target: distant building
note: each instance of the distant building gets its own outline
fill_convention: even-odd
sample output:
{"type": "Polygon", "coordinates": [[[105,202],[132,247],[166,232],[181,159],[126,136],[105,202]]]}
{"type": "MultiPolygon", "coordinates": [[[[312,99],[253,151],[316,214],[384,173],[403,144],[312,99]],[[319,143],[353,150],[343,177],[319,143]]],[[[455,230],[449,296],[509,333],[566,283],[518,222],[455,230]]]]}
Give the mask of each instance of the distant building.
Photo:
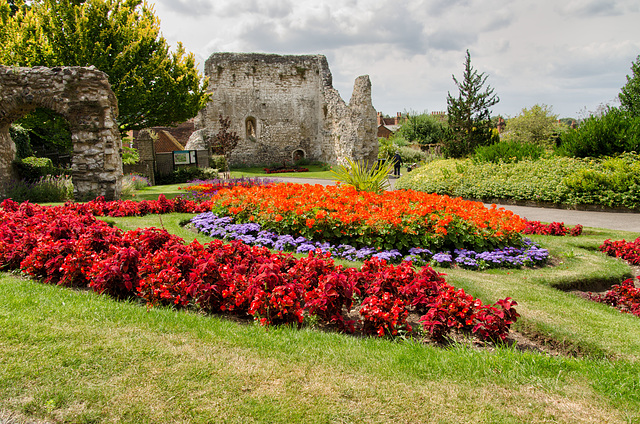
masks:
{"type": "Polygon", "coordinates": [[[382,112],[377,112],[377,137],[380,138],[387,138],[387,139],[399,129],[401,125],[401,122],[407,119],[407,117],[402,117],[402,114],[398,111],[396,117],[383,117],[382,112]]]}

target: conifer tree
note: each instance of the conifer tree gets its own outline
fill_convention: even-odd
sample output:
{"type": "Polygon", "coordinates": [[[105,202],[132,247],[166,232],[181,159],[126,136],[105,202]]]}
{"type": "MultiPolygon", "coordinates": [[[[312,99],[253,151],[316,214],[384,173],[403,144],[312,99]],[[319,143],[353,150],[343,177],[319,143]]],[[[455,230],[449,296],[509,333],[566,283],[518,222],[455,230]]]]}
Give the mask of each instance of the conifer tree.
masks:
{"type": "Polygon", "coordinates": [[[493,143],[497,137],[493,131],[490,108],[499,102],[499,98],[494,94],[494,90],[488,86],[483,90],[487,77],[484,73],[480,73],[471,66],[470,52],[467,49],[464,74],[461,83],[454,75],[453,79],[459,91],[458,97],[454,97],[448,92],[447,97],[448,122],[450,133],[443,147],[444,154],[449,157],[463,157],[473,153],[476,147],[493,143]]]}

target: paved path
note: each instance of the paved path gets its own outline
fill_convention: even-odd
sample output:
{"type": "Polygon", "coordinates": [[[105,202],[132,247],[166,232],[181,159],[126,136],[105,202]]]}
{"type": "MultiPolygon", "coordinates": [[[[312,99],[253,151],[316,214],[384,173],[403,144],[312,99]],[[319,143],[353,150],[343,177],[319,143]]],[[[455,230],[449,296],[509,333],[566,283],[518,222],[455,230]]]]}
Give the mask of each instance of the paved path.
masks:
{"type": "MultiPolygon", "coordinates": [[[[578,224],[585,226],[635,232],[640,236],[640,213],[595,212],[535,207],[507,205],[498,205],[519,215],[529,220],[548,222],[562,222],[566,225],[572,226],[578,224]]],[[[331,180],[296,178],[277,178],[273,178],[282,181],[304,184],[311,184],[332,185],[336,183],[331,180]]],[[[391,179],[392,188],[396,180],[391,179]]]]}

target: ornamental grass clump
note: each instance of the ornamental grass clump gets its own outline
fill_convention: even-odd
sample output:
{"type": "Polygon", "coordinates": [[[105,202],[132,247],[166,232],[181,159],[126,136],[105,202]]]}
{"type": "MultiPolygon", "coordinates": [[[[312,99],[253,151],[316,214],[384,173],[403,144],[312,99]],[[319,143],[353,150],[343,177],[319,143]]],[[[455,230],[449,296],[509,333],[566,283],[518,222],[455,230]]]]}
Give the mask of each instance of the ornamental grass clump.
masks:
{"type": "Polygon", "coordinates": [[[366,162],[362,161],[353,161],[347,157],[347,165],[340,165],[337,171],[331,170],[337,180],[353,187],[358,191],[365,191],[379,194],[388,189],[390,185],[388,177],[393,167],[393,163],[382,164],[378,163],[377,165],[373,166],[366,162]]]}

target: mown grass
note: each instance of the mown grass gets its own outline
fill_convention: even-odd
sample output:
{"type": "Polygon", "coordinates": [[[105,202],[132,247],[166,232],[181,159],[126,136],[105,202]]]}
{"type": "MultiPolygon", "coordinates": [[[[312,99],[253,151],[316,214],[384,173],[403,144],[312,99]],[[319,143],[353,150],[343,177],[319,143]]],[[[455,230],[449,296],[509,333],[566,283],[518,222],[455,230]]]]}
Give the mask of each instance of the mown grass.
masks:
{"type": "MultiPolygon", "coordinates": [[[[596,248],[605,238],[633,238],[631,233],[589,228],[578,238],[541,236],[533,237],[552,252],[558,263],[552,268],[477,272],[455,269],[445,270],[448,281],[489,303],[509,295],[518,301],[521,317],[515,329],[545,338],[560,348],[583,356],[573,357],[524,352],[508,347],[478,350],[459,345],[437,347],[410,340],[387,340],[353,337],[311,329],[272,328],[267,330],[251,323],[166,308],[149,309],[137,302],[119,302],[88,292],[47,286],[7,274],[0,274],[0,408],[22,417],[79,423],[106,422],[154,423],[159,422],[432,422],[437,423],[640,422],[640,321],[606,306],[589,302],[558,289],[582,286],[583,281],[600,286],[621,281],[631,272],[626,264],[598,253],[596,248]]],[[[162,227],[190,241],[196,238],[203,243],[210,240],[179,226],[191,214],[170,214],[133,218],[103,218],[125,230],[149,226],[162,227]]]]}
{"type": "Polygon", "coordinates": [[[167,308],[146,309],[142,304],[116,301],[93,293],[48,286],[0,273],[0,408],[26,416],[73,423],[113,422],[136,423],[178,422],[200,423],[213,422],[440,422],[444,423],[511,422],[515,423],[558,422],[638,422],[640,365],[636,362],[569,358],[519,352],[509,348],[478,351],[458,346],[446,349],[408,341],[399,342],[369,338],[358,338],[313,330],[282,328],[266,330],[258,326],[167,308]]]}

